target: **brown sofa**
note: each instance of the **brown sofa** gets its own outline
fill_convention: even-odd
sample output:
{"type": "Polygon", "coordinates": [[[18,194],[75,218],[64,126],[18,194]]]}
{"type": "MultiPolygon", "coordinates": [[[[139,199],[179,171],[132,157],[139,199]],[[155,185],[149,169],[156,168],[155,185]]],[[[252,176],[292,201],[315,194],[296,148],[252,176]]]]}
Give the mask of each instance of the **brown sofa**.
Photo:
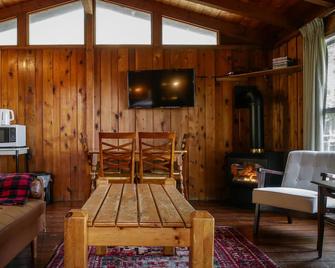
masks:
{"type": "Polygon", "coordinates": [[[29,199],[25,205],[21,206],[4,206],[0,205],[0,267],[3,267],[7,264],[31,242],[32,256],[36,259],[36,254],[37,236],[39,232],[45,229],[45,214],[46,206],[44,201],[39,199],[29,199]]]}

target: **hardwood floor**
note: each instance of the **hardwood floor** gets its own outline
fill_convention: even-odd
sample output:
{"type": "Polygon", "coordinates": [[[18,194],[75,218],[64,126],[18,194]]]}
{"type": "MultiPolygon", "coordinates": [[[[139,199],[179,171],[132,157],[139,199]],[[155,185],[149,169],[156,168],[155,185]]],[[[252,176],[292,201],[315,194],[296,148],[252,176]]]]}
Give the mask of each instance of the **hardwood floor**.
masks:
{"type": "MultiPolygon", "coordinates": [[[[261,217],[260,232],[257,238],[253,237],[252,232],[254,211],[251,210],[228,207],[216,202],[192,202],[195,208],[208,210],[215,218],[217,225],[233,226],[246,236],[249,240],[253,242],[278,264],[282,267],[335,267],[335,227],[326,225],[325,232],[324,251],[322,259],[317,259],[316,243],[317,231],[317,224],[316,219],[309,219],[298,217],[293,217],[293,224],[287,224],[287,219],[285,215],[276,214],[268,212],[264,212],[261,217]]],[[[41,233],[38,238],[38,259],[36,260],[35,267],[44,267],[48,262],[57,246],[63,239],[63,217],[70,208],[78,208],[82,206],[81,202],[58,202],[47,207],[47,229],[46,233],[41,233]]],[[[30,262],[30,251],[28,246],[7,266],[11,268],[26,267],[34,267],[30,262]]]]}

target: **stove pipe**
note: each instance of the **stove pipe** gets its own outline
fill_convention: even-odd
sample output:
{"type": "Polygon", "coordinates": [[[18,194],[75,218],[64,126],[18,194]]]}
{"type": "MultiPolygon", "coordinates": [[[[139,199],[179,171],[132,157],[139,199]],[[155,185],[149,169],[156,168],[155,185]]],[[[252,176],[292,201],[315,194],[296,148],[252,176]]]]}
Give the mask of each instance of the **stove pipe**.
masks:
{"type": "Polygon", "coordinates": [[[251,132],[250,140],[251,148],[251,153],[264,153],[264,130],[263,107],[263,100],[262,96],[257,87],[253,86],[235,86],[235,108],[249,108],[250,112],[251,132]]]}

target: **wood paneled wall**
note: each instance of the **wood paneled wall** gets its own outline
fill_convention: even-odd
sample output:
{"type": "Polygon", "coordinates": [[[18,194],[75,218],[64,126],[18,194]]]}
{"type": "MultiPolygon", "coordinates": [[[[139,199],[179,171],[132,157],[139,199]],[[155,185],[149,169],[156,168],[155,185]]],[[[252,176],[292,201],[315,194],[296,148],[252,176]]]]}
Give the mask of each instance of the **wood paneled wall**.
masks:
{"type": "MultiPolygon", "coordinates": [[[[278,75],[273,77],[273,106],[272,110],[273,114],[273,140],[272,147],[274,151],[286,151],[303,148],[303,72],[298,73],[278,75]]],[[[298,64],[302,64],[303,58],[303,40],[301,35],[292,38],[287,42],[274,49],[272,53],[273,57],[287,56],[295,60],[298,64]]]]}
{"type": "MultiPolygon", "coordinates": [[[[0,90],[0,108],[14,109],[17,124],[27,124],[27,144],[31,149],[32,157],[30,161],[30,171],[44,171],[51,172],[54,176],[54,196],[56,200],[81,200],[88,196],[89,188],[89,182],[87,158],[83,150],[85,138],[86,97],[85,74],[85,49],[35,49],[31,50],[23,49],[1,49],[0,54],[1,77],[0,90]]],[[[14,159],[1,157],[0,167],[2,172],[11,172],[15,171],[14,159]]]]}
{"type": "MultiPolygon", "coordinates": [[[[94,93],[86,89],[86,73],[85,48],[0,49],[1,72],[0,97],[0,107],[14,109],[17,118],[16,122],[27,125],[27,141],[32,153],[30,165],[32,171],[46,171],[54,174],[54,200],[79,200],[87,198],[89,191],[89,168],[84,148],[87,136],[88,96],[92,96],[94,105],[94,138],[97,146],[98,131],[176,131],[179,145],[183,134],[189,134],[189,162],[186,167],[189,171],[190,191],[192,199],[223,199],[225,194],[224,171],[224,153],[231,151],[233,146],[233,111],[232,107],[233,87],[231,83],[215,83],[215,76],[223,75],[232,70],[240,70],[249,68],[259,52],[249,49],[224,48],[220,49],[204,48],[163,48],[150,47],[146,48],[96,48],[94,54],[94,93]],[[161,69],[162,68],[194,68],[196,72],[196,106],[191,108],[165,109],[127,109],[127,70],[161,69]]],[[[2,172],[14,171],[14,159],[2,157],[0,167],[2,172]]]]}
{"type": "MultiPolygon", "coordinates": [[[[286,152],[291,150],[303,148],[303,72],[290,74],[270,75],[265,77],[249,78],[247,81],[229,82],[234,85],[256,85],[262,94],[264,102],[264,135],[265,151],[271,151],[286,152]]],[[[297,64],[302,64],[303,56],[302,36],[297,36],[292,38],[288,41],[275,48],[266,55],[266,51],[252,51],[245,55],[250,57],[242,61],[245,65],[249,61],[252,65],[247,65],[249,70],[258,70],[266,67],[271,68],[272,62],[272,58],[284,56],[287,56],[295,60],[297,64]]],[[[249,113],[248,109],[233,109],[233,115],[234,119],[233,128],[233,150],[238,151],[247,152],[250,148],[250,141],[249,136],[250,130],[249,113]]]]}
{"type": "Polygon", "coordinates": [[[95,129],[95,141],[99,130],[108,131],[176,131],[179,146],[183,134],[189,134],[189,161],[188,165],[191,197],[195,199],[213,199],[218,197],[221,178],[216,175],[216,152],[215,147],[217,139],[215,131],[215,98],[216,94],[215,87],[215,73],[216,51],[212,49],[173,49],[151,48],[138,48],[134,49],[126,48],[102,48],[95,51],[95,129]],[[196,106],[191,108],[163,109],[127,109],[127,70],[159,69],[163,68],[194,68],[196,72],[196,91],[195,98],[196,106]]]}

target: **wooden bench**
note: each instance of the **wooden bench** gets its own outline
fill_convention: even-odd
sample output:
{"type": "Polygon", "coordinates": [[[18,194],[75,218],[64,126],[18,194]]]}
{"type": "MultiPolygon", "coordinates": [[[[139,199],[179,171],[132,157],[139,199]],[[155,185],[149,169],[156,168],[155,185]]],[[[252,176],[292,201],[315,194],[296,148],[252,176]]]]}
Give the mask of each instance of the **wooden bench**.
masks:
{"type": "Polygon", "coordinates": [[[97,247],[97,254],[104,254],[107,246],[164,246],[164,253],[173,252],[174,247],[190,247],[190,267],[213,267],[214,251],[214,218],[206,211],[196,211],[178,191],[174,185],[134,184],[100,184],[81,209],[73,209],[65,216],[65,225],[64,242],[65,252],[64,263],[65,267],[87,267],[88,253],[88,245],[97,247]]]}

